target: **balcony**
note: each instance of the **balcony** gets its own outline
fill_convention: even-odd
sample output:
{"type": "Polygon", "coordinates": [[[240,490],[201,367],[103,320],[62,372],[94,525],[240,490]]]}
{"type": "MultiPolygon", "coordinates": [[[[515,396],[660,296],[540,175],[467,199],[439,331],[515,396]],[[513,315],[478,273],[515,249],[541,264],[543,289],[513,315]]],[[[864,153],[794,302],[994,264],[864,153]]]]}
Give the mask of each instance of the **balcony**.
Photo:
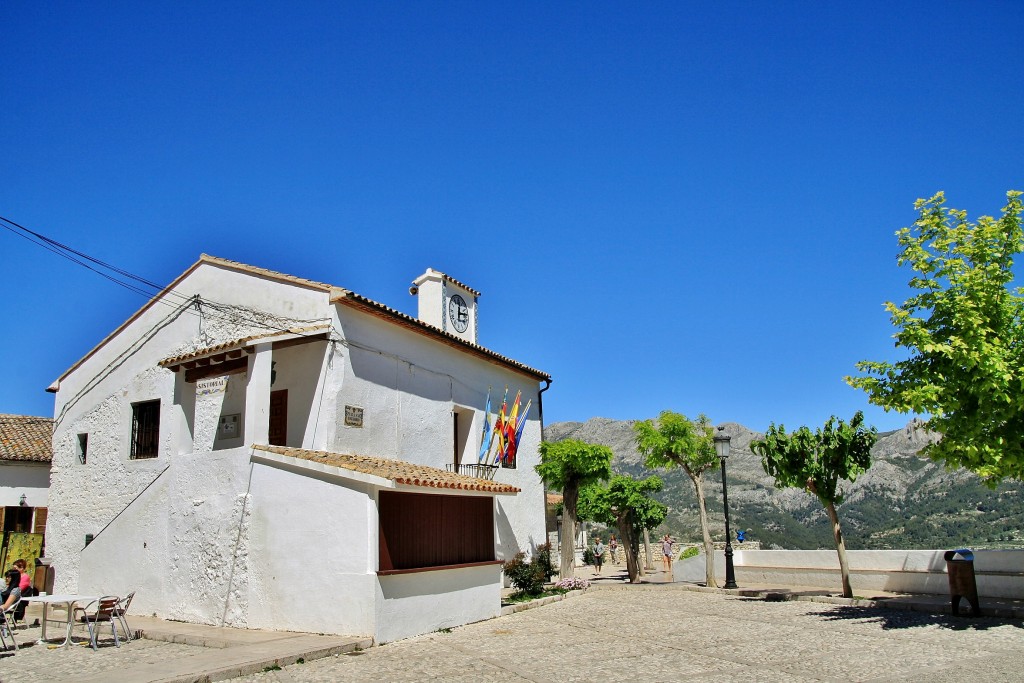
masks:
{"type": "Polygon", "coordinates": [[[490,481],[493,480],[494,474],[498,467],[497,465],[471,464],[459,464],[457,467],[451,463],[446,466],[447,471],[454,471],[458,473],[473,477],[490,481]]]}

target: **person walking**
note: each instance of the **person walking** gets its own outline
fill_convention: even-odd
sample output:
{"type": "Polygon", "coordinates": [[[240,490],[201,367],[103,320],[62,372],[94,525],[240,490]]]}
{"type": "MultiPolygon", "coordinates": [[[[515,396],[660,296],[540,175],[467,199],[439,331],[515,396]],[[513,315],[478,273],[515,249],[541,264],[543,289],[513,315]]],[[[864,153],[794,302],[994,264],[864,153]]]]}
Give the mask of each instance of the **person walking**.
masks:
{"type": "Polygon", "coordinates": [[[612,534],[609,541],[608,546],[611,564],[616,564],[617,560],[617,555],[618,543],[614,534],[612,534]]]}
{"type": "Polygon", "coordinates": [[[594,554],[594,564],[596,572],[599,576],[601,574],[603,563],[603,556],[605,551],[605,547],[600,537],[596,537],[593,550],[594,554]]]}
{"type": "Polygon", "coordinates": [[[663,562],[665,571],[671,574],[672,548],[673,544],[669,535],[667,533],[662,540],[663,562]]]}

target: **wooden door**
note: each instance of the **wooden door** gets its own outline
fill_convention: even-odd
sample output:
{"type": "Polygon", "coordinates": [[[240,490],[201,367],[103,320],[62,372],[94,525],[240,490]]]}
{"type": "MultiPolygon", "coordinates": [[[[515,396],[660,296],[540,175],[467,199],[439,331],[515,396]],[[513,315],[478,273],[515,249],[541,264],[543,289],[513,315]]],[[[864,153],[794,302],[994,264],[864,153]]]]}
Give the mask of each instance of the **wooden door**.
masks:
{"type": "Polygon", "coordinates": [[[269,433],[268,440],[270,445],[287,446],[287,390],[278,390],[270,392],[269,429],[269,433]]]}

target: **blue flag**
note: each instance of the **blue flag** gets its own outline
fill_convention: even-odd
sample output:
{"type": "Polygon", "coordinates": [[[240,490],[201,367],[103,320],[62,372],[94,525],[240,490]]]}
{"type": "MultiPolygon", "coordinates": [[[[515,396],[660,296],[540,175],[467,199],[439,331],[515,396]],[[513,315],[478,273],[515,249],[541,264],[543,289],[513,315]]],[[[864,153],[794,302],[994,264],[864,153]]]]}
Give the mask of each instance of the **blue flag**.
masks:
{"type": "Polygon", "coordinates": [[[490,393],[491,388],[489,387],[487,396],[482,433],[481,442],[478,459],[479,464],[484,463],[485,458],[490,447],[491,426],[490,421],[491,404],[490,393]]]}

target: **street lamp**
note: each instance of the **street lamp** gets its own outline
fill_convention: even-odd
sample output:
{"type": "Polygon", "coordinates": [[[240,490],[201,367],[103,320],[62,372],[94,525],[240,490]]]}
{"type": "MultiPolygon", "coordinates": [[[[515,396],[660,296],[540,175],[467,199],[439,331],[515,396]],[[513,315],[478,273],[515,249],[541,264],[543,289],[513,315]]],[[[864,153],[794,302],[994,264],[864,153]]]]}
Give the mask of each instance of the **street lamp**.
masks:
{"type": "Polygon", "coordinates": [[[731,437],[722,433],[723,428],[719,426],[718,431],[713,437],[716,453],[721,462],[723,494],[723,500],[725,512],[725,532],[726,538],[725,555],[726,580],[724,588],[729,589],[737,589],[733,560],[733,550],[731,542],[731,534],[729,522],[729,511],[727,495],[726,461],[729,456],[731,437]]]}

